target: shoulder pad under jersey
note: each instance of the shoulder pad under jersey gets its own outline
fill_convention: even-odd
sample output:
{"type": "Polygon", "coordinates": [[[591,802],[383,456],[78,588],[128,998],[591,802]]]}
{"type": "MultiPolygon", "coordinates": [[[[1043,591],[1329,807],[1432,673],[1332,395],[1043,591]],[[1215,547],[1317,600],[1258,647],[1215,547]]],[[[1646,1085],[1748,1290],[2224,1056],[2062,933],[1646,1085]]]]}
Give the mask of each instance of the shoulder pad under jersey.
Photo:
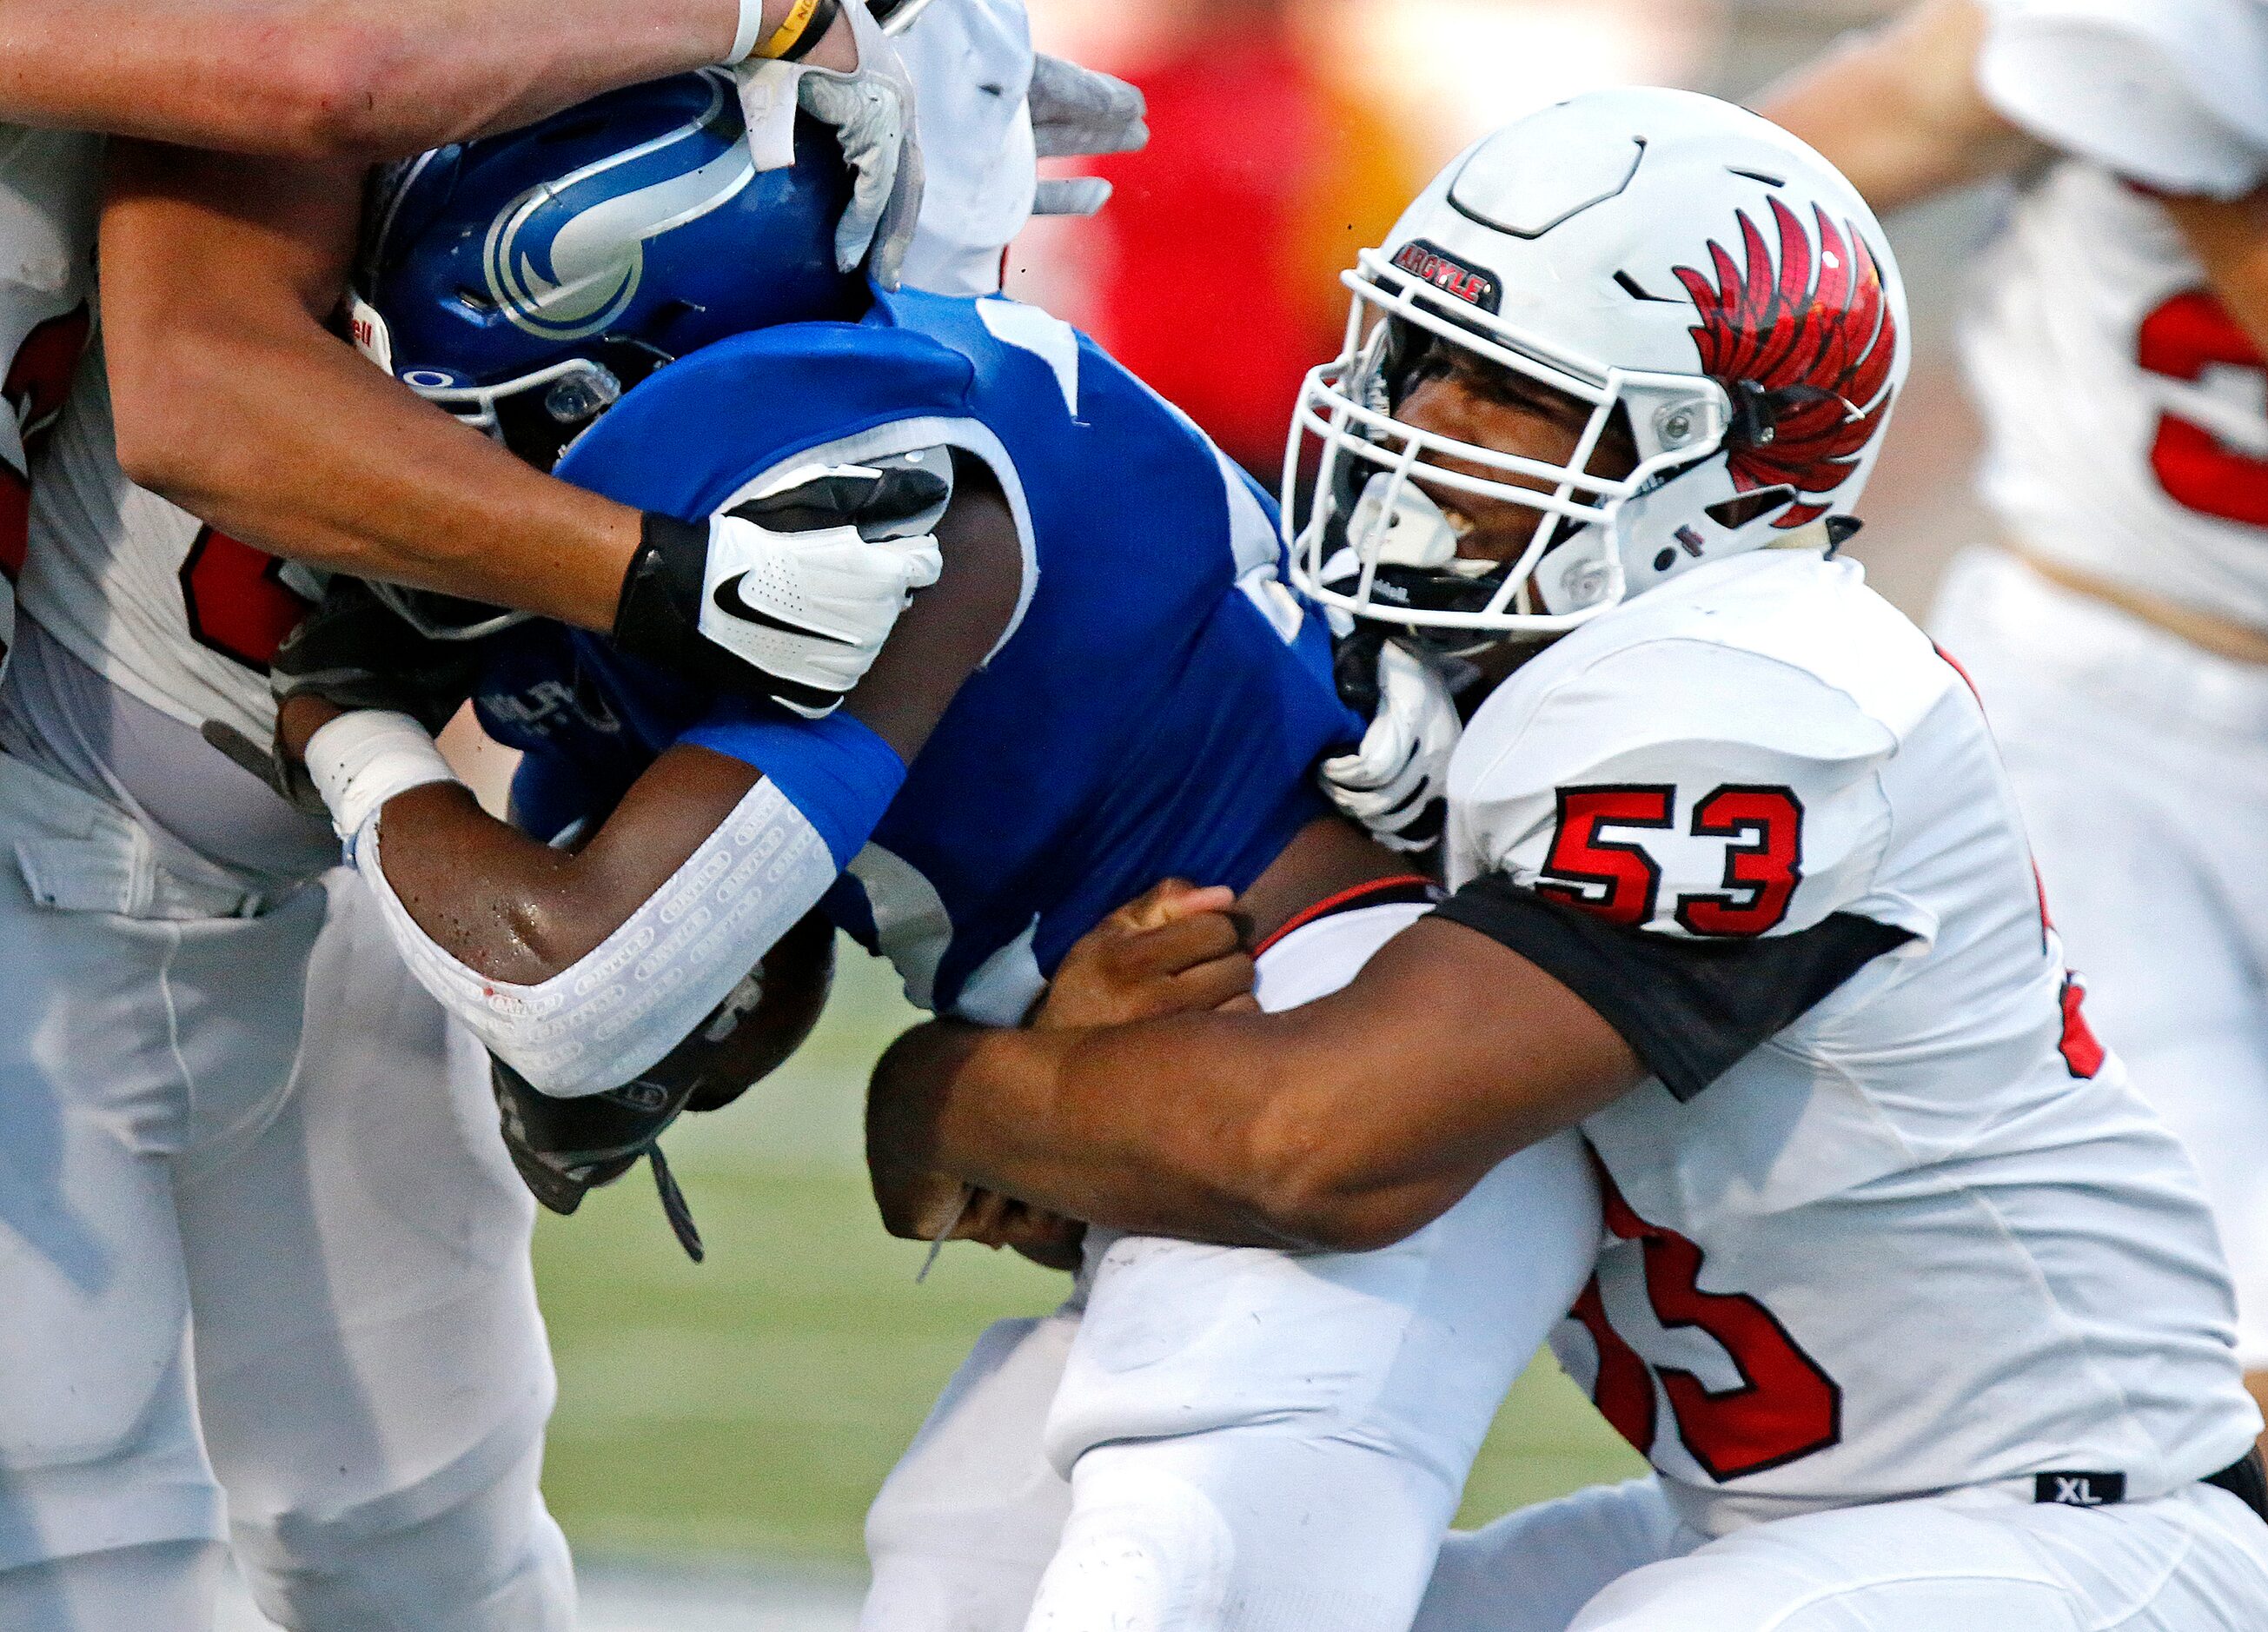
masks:
{"type": "Polygon", "coordinates": [[[839,441],[874,427],[911,419],[962,414],[973,374],[969,360],[923,334],[873,324],[799,324],[735,336],[667,365],[630,393],[567,452],[556,470],[562,478],[635,508],[694,519],[710,515],[759,473],[806,448],[839,441]]]}

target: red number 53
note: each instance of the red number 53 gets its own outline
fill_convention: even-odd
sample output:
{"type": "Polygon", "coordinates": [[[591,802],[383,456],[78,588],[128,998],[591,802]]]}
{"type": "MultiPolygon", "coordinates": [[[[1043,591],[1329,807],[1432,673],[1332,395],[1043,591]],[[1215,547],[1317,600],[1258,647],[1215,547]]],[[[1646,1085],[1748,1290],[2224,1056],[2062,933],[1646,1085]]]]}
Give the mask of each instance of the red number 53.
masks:
{"type": "MultiPolygon", "coordinates": [[[[1675,789],[1670,785],[1623,784],[1557,789],[1557,818],[1553,843],[1535,891],[1628,927],[1643,926],[1657,915],[1660,866],[1638,840],[1605,836],[1603,830],[1669,830],[1675,826],[1675,789]]],[[[1800,878],[1802,805],[1789,787],[1727,784],[1703,797],[1693,807],[1688,830],[1695,836],[1727,838],[1721,891],[1680,893],[1673,915],[1693,935],[1749,937],[1767,932],[1784,920],[1800,878]]]]}

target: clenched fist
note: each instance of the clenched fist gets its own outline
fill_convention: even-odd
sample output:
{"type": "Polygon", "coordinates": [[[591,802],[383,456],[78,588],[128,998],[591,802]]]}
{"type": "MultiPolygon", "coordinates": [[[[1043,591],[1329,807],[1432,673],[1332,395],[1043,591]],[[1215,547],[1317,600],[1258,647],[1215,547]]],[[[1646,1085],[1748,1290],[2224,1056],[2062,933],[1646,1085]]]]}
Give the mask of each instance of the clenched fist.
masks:
{"type": "Polygon", "coordinates": [[[1042,1029],[1064,1029],[1120,1025],[1179,1013],[1215,1010],[1254,1011],[1255,960],[1246,946],[1247,926],[1231,913],[1235,893],[1224,886],[1199,886],[1168,879],[1103,920],[1069,950],[1031,1024],[1042,1029]]]}

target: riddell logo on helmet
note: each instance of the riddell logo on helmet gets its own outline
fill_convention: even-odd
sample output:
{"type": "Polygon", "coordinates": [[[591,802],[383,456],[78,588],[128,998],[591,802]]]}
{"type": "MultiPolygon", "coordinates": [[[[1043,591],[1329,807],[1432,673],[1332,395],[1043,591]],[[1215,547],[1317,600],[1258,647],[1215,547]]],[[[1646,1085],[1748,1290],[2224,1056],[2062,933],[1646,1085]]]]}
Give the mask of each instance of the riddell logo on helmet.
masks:
{"type": "Polygon", "coordinates": [[[1463,302],[1492,313],[1499,310],[1500,290],[1493,276],[1461,261],[1421,239],[1405,245],[1393,258],[1393,266],[1463,302]]]}

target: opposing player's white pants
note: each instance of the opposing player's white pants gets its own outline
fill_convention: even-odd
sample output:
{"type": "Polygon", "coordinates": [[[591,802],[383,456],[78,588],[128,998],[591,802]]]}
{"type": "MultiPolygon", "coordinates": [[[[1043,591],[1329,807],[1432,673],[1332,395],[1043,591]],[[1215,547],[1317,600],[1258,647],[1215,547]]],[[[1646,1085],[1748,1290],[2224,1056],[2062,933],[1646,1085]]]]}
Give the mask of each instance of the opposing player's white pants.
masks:
{"type": "MultiPolygon", "coordinates": [[[[1403,1632],[1417,1606],[1471,1463],[1503,1395],[1590,1274],[1599,1240],[1598,1197],[1580,1143],[1569,1134],[1513,1158],[1440,1219],[1395,1247],[1362,1254],[1293,1254],[1141,1238],[1091,1240],[1080,1294],[1054,1318],[995,1326],[955,1378],[871,1510],[866,1534],[874,1575],[861,1632],[1403,1632]]],[[[1382,905],[1327,918],[1290,935],[1262,959],[1262,1002],[1283,1009],[1334,991],[1420,909],[1382,905]]]]}
{"type": "Polygon", "coordinates": [[[216,1543],[230,1536],[263,1610],[287,1628],[342,1632],[566,1632],[573,1592],[563,1541],[541,1505],[535,1481],[554,1384],[526,1258],[532,1205],[500,1151],[481,1055],[404,974],[358,881],[342,870],[262,912],[231,917],[238,886],[190,857],[166,856],[108,805],[0,756],[0,989],[12,1018],[0,1037],[0,1632],[202,1632],[210,1626],[216,1543]]]}
{"type": "Polygon", "coordinates": [[[1827,1511],[1756,1525],[1713,1540],[1681,1525],[1653,1478],[1594,1489],[1513,1513],[1480,1531],[1450,1537],[1413,1632],[2244,1632],[2268,1625],[2268,1525],[2230,1494],[2201,1484],[2157,1500],[2093,1509],[2029,1503],[1997,1492],[1970,1492],[1827,1511]]]}
{"type": "Polygon", "coordinates": [[[2052,584],[1999,550],[1965,555],[1945,583],[1932,632],[1973,678],[2002,751],[2035,851],[2052,916],[2087,989],[2087,1011],[2098,1035],[2124,1058],[2134,1084],[2187,1144],[2202,1176],[2237,1283],[2240,1355],[2250,1372],[2268,1371],[2268,670],[2218,658],[2114,609],[2052,584]]]}

